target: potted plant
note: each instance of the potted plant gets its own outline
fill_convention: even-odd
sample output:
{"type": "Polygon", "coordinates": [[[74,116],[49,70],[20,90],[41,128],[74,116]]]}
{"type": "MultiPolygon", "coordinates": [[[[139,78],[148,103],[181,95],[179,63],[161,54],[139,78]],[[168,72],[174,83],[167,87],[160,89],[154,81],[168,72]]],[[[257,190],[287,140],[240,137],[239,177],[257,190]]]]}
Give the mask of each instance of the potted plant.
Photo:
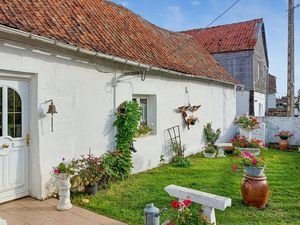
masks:
{"type": "Polygon", "coordinates": [[[262,176],[264,172],[264,170],[266,166],[266,162],[264,158],[263,157],[261,158],[253,157],[255,156],[248,152],[242,152],[238,157],[240,164],[243,167],[246,174],[252,176],[262,176]]]}
{"type": "Polygon", "coordinates": [[[214,158],[216,155],[217,151],[217,147],[213,145],[208,145],[204,150],[204,154],[205,158],[214,158]]]}
{"type": "Polygon", "coordinates": [[[251,133],[253,130],[258,129],[260,128],[260,124],[258,120],[255,117],[246,115],[243,115],[235,119],[234,123],[238,126],[239,130],[239,134],[242,136],[246,136],[246,137],[251,139],[252,138],[251,133]]]}
{"type": "Polygon", "coordinates": [[[289,131],[282,131],[276,134],[275,135],[275,136],[280,137],[279,146],[281,151],[282,150],[287,150],[289,145],[288,143],[288,139],[294,136],[294,133],[289,131]]]}
{"type": "Polygon", "coordinates": [[[59,164],[59,165],[53,168],[53,172],[57,175],[58,180],[59,196],[59,201],[57,206],[57,210],[67,210],[72,208],[72,205],[70,199],[70,189],[71,185],[70,181],[70,177],[74,174],[74,170],[73,165],[65,161],[65,158],[62,158],[62,160],[59,164]]]}
{"type": "Polygon", "coordinates": [[[207,158],[214,158],[217,152],[217,148],[215,145],[216,141],[218,140],[222,130],[218,129],[215,131],[212,127],[212,123],[207,123],[204,127],[203,132],[204,130],[204,134],[207,140],[208,144],[204,150],[204,156],[207,158]]]}
{"type": "Polygon", "coordinates": [[[80,156],[82,157],[74,162],[78,165],[78,175],[80,178],[82,183],[83,183],[85,190],[85,192],[91,195],[95,195],[98,190],[98,184],[101,179],[103,175],[104,171],[103,165],[101,157],[96,157],[90,154],[85,157],[86,156],[80,156]]]}
{"type": "Polygon", "coordinates": [[[250,139],[243,136],[238,135],[237,137],[229,141],[233,146],[235,148],[242,152],[249,152],[254,155],[256,156],[260,155],[260,150],[265,146],[263,142],[262,144],[262,141],[255,139],[250,139]]]}
{"type": "Polygon", "coordinates": [[[192,200],[186,199],[181,202],[173,200],[171,204],[172,208],[172,209],[168,210],[169,218],[163,225],[209,225],[208,221],[201,208],[193,208],[189,206],[192,204],[192,200]]]}
{"type": "Polygon", "coordinates": [[[252,206],[258,208],[265,208],[269,197],[269,188],[267,180],[264,174],[264,170],[266,166],[266,162],[264,158],[257,158],[247,152],[243,152],[238,157],[240,165],[244,168],[245,174],[241,186],[241,190],[244,204],[252,206]]]}
{"type": "Polygon", "coordinates": [[[231,147],[225,147],[224,152],[226,153],[224,154],[231,155],[234,153],[235,149],[233,146],[231,147]]]}
{"type": "Polygon", "coordinates": [[[151,131],[152,133],[152,128],[149,127],[145,125],[140,125],[135,136],[136,138],[140,137],[144,137],[150,135],[151,131]]]}

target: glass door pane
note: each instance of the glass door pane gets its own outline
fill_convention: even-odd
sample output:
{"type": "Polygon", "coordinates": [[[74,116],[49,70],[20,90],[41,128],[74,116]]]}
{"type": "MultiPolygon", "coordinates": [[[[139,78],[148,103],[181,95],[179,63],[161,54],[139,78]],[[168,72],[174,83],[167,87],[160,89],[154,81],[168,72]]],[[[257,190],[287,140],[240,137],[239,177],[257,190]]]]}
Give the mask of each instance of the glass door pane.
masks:
{"type": "Polygon", "coordinates": [[[10,88],[8,88],[8,136],[10,136],[13,138],[23,137],[22,136],[22,106],[21,99],[18,93],[12,89],[10,88]]]}

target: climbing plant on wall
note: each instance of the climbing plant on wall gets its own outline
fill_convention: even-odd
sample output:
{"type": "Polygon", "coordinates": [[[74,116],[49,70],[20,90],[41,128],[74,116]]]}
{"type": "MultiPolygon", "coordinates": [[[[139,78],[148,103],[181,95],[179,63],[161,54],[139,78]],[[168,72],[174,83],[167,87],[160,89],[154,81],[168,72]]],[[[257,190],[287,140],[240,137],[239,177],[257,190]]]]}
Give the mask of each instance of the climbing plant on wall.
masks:
{"type": "Polygon", "coordinates": [[[139,121],[140,121],[142,113],[139,104],[135,101],[127,101],[118,106],[118,111],[115,116],[115,120],[113,125],[117,128],[116,141],[116,156],[115,160],[113,167],[114,176],[120,178],[118,179],[123,179],[129,176],[132,166],[132,145],[135,134],[137,133],[139,121]]]}

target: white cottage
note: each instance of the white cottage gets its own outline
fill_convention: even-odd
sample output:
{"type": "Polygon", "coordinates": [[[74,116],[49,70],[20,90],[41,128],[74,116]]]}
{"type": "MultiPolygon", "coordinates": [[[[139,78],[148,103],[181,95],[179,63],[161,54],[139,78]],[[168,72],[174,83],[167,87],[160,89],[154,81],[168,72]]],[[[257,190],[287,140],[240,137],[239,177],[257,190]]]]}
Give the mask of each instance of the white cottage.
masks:
{"type": "Polygon", "coordinates": [[[0,169],[0,203],[6,201],[29,195],[43,200],[48,194],[47,188],[52,168],[64,157],[68,159],[89,153],[100,155],[114,148],[114,131],[112,124],[117,106],[125,100],[137,99],[144,107],[144,121],[154,129],[150,136],[137,139],[136,146],[137,151],[134,155],[134,172],[146,170],[157,166],[161,155],[168,155],[166,129],[179,124],[182,132],[182,139],[190,154],[200,151],[205,143],[202,133],[203,125],[211,121],[215,127],[221,128],[225,139],[233,133],[232,124],[236,110],[236,95],[235,88],[239,83],[224,70],[191,36],[168,31],[152,24],[125,8],[105,0],[81,0],[55,1],[38,0],[34,1],[3,0],[0,4],[0,169]],[[203,105],[197,113],[200,121],[189,130],[184,125],[181,115],[176,111],[177,107],[188,104],[188,98],[192,104],[203,105]],[[58,113],[53,115],[53,133],[51,122],[51,115],[46,113],[51,99],[55,105],[58,113]]]}

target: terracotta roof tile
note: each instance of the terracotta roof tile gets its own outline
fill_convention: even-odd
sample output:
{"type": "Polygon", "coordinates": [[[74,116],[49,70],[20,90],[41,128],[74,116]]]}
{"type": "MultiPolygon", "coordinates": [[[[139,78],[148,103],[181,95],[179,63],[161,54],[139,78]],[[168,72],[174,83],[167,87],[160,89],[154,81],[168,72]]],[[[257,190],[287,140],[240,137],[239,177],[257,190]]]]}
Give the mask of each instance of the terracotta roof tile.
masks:
{"type": "Polygon", "coordinates": [[[13,28],[50,38],[79,47],[115,56],[158,67],[193,75],[204,76],[209,78],[232,83],[239,83],[220,66],[216,62],[199,44],[191,36],[165,30],[154,25],[125,8],[109,1],[105,0],[38,0],[0,0],[0,24],[13,28]],[[170,55],[177,47],[185,42],[189,43],[170,55]]]}
{"type": "Polygon", "coordinates": [[[224,25],[202,29],[196,29],[185,31],[183,33],[191,35],[211,54],[215,53],[230,52],[254,49],[256,42],[256,31],[258,23],[263,23],[263,19],[259,18],[261,19],[256,19],[248,21],[230,24],[224,25]]]}

